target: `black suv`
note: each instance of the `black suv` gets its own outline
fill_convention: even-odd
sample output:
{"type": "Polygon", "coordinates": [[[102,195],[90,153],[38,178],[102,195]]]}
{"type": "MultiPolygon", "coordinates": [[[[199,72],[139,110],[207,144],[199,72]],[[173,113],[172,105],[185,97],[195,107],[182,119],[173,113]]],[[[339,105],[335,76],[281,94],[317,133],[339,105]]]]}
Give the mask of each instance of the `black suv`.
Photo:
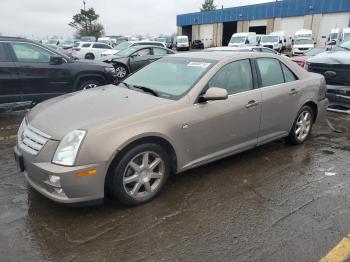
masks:
{"type": "Polygon", "coordinates": [[[36,103],[52,97],[71,92],[106,84],[113,83],[116,78],[115,69],[111,65],[101,62],[83,61],[75,60],[55,50],[24,38],[0,37],[0,104],[28,101],[36,103]]]}

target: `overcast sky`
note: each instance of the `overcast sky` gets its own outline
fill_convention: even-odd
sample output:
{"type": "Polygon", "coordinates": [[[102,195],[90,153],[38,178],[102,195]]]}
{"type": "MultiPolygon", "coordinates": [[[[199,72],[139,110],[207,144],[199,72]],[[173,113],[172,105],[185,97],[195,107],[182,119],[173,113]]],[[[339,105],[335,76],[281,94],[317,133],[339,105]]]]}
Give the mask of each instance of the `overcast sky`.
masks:
{"type": "MultiPolygon", "coordinates": [[[[179,14],[199,11],[200,6],[204,0],[97,0],[86,0],[87,7],[94,7],[96,11],[100,16],[100,22],[104,25],[106,34],[121,35],[149,34],[156,37],[160,34],[170,34],[176,31],[176,15],[179,14]]],[[[55,35],[66,37],[71,37],[75,31],[67,25],[71,20],[72,16],[78,12],[82,6],[82,0],[1,0],[0,17],[0,33],[5,36],[22,36],[43,38],[55,35]]],[[[270,0],[215,0],[216,7],[229,7],[266,2],[270,0]]]]}

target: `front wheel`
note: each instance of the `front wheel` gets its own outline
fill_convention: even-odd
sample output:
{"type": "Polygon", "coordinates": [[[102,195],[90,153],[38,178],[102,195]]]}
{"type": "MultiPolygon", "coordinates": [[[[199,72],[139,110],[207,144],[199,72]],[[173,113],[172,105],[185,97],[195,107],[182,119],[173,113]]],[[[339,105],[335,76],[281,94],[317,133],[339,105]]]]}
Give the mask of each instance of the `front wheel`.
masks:
{"type": "Polygon", "coordinates": [[[170,159],[168,154],[164,148],[157,144],[148,143],[138,145],[126,152],[119,160],[114,169],[111,173],[108,185],[110,193],[121,203],[128,206],[134,206],[145,203],[156,197],[164,186],[170,173],[170,159]]]}
{"type": "Polygon", "coordinates": [[[127,67],[121,64],[117,64],[116,66],[115,64],[115,69],[117,78],[120,80],[122,80],[127,77],[128,73],[128,71],[127,67]]]}
{"type": "Polygon", "coordinates": [[[314,114],[312,109],[308,106],[305,106],[299,111],[298,116],[295,121],[289,135],[289,139],[291,143],[296,145],[304,143],[306,139],[307,139],[311,132],[314,121],[314,114]]]}

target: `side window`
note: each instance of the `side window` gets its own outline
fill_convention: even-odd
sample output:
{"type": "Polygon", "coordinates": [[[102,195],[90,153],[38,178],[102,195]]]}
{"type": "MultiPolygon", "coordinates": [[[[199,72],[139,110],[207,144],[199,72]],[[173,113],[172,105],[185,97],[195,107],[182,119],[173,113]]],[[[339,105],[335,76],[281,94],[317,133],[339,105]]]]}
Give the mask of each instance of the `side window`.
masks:
{"type": "Polygon", "coordinates": [[[50,57],[52,53],[46,50],[34,45],[22,43],[11,43],[14,52],[18,62],[30,62],[43,63],[47,63],[50,61],[50,57]]]}
{"type": "Polygon", "coordinates": [[[167,55],[168,53],[168,51],[164,49],[158,48],[153,48],[153,54],[156,55],[167,55]]]}
{"type": "Polygon", "coordinates": [[[277,85],[283,83],[284,83],[284,78],[280,63],[277,59],[269,58],[259,58],[257,59],[256,59],[260,73],[261,77],[262,85],[263,87],[277,85]]]}
{"type": "Polygon", "coordinates": [[[148,48],[144,48],[146,49],[142,49],[134,53],[136,56],[146,56],[150,55],[150,49],[148,48]]]}
{"type": "Polygon", "coordinates": [[[294,73],[285,65],[282,63],[281,62],[283,73],[284,73],[285,81],[286,82],[290,82],[298,80],[294,73]]]}
{"type": "Polygon", "coordinates": [[[0,43],[0,62],[8,62],[11,60],[8,57],[5,47],[6,46],[2,43],[0,43]]]}
{"type": "Polygon", "coordinates": [[[101,44],[97,43],[93,45],[93,48],[102,49],[111,49],[111,47],[107,45],[103,44],[101,44]]]}
{"type": "Polygon", "coordinates": [[[86,43],[81,46],[84,48],[89,48],[91,44],[87,43],[86,43]]]}
{"type": "Polygon", "coordinates": [[[233,94],[246,91],[253,89],[253,83],[251,67],[249,60],[245,58],[245,60],[236,61],[226,65],[222,67],[208,83],[208,87],[214,87],[225,88],[229,94],[233,94]]]}

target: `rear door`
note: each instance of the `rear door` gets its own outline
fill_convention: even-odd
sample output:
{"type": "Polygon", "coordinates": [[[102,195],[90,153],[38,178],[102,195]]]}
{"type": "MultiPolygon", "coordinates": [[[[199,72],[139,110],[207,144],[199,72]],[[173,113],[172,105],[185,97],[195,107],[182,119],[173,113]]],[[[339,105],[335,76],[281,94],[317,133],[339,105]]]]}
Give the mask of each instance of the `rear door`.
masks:
{"type": "Polygon", "coordinates": [[[297,83],[297,78],[291,70],[277,59],[273,58],[255,58],[259,76],[262,98],[262,104],[261,123],[258,142],[259,144],[274,140],[278,137],[287,136],[296,115],[299,109],[298,107],[301,94],[300,92],[300,88],[297,83]]]}
{"type": "Polygon", "coordinates": [[[9,44],[10,50],[15,60],[15,64],[18,72],[20,92],[24,101],[38,101],[66,93],[72,91],[72,87],[70,81],[71,79],[69,65],[66,60],[62,65],[52,65],[49,63],[50,57],[57,54],[40,46],[30,43],[13,42],[9,44]]]}
{"type": "Polygon", "coordinates": [[[95,44],[94,43],[92,47],[93,51],[94,55],[95,53],[95,58],[96,58],[100,57],[102,52],[109,50],[110,50],[113,48],[108,45],[101,43],[96,43],[95,44]]]}
{"type": "Polygon", "coordinates": [[[8,51],[8,47],[6,42],[0,42],[0,104],[4,103],[8,103],[17,102],[21,101],[21,97],[19,85],[19,79],[17,73],[16,65],[11,58],[10,54],[8,51]]]}

